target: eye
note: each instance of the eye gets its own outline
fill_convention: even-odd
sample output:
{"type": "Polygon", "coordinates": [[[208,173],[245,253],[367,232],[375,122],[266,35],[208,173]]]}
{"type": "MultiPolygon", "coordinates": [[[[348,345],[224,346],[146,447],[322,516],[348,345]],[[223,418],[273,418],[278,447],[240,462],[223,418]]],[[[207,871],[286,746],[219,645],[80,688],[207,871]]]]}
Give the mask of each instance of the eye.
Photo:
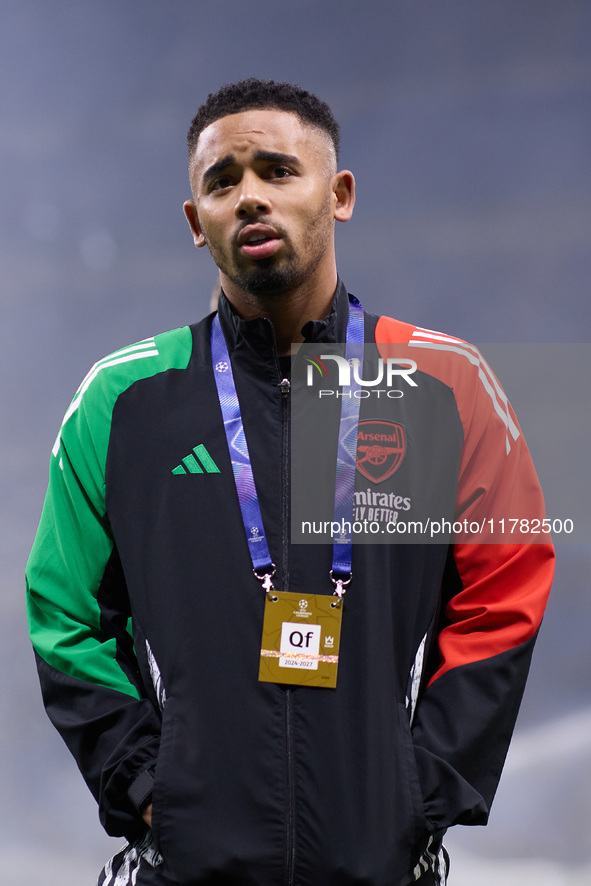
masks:
{"type": "Polygon", "coordinates": [[[290,169],[284,166],[279,166],[277,167],[272,167],[270,174],[271,177],[276,179],[289,178],[292,174],[290,169]]]}
{"type": "Polygon", "coordinates": [[[210,187],[210,191],[223,190],[231,186],[232,182],[231,178],[227,174],[218,178],[213,181],[210,187]]]}

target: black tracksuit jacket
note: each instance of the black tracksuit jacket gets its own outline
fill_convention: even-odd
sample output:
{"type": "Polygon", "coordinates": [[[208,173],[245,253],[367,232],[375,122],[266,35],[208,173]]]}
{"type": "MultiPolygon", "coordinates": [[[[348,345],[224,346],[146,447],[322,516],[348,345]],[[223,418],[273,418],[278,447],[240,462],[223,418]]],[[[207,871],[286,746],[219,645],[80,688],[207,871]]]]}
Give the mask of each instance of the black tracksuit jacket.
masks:
{"type": "MultiPolygon", "coordinates": [[[[452,824],[485,824],[509,743],[552,576],[553,552],[548,543],[484,543],[459,537],[443,543],[355,544],[352,581],[345,598],[337,689],[319,689],[258,682],[264,594],[252,571],[213,376],[208,319],[123,349],[94,365],[70,406],[53,450],[49,491],[27,572],[29,618],[47,712],[67,743],[98,803],[106,831],[158,849],[137,857],[136,884],[256,884],[260,886],[404,886],[433,866],[443,832],[452,824]],[[137,805],[153,785],[153,833],[147,837],[137,805]]],[[[365,432],[398,428],[398,448],[383,451],[392,472],[384,479],[364,448],[358,455],[356,514],[378,522],[435,514],[451,500],[455,519],[542,518],[543,504],[524,439],[496,381],[474,348],[447,336],[365,314],[366,358],[408,355],[417,362],[416,385],[397,399],[369,396],[360,403],[365,432]]],[[[222,296],[219,313],[232,362],[277,589],[330,595],[331,544],[293,544],[290,538],[290,394],[276,352],[271,322],[239,320],[222,296]]],[[[304,328],[307,343],[344,341],[348,308],[347,292],[340,282],[331,315],[304,328]]],[[[312,427],[309,470],[314,478],[313,451],[321,436],[312,427]]]]}

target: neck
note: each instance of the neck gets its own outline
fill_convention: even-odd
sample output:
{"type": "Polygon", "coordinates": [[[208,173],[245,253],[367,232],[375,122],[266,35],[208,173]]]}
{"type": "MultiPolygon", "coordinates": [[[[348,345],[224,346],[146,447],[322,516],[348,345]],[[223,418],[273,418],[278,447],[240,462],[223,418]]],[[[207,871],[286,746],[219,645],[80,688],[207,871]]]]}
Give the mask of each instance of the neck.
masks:
{"type": "Polygon", "coordinates": [[[278,354],[287,355],[292,352],[292,344],[298,344],[304,340],[301,331],[303,326],[310,320],[321,320],[330,313],[337,282],[336,268],[334,274],[321,281],[313,280],[291,291],[280,293],[272,293],[264,296],[254,295],[238,288],[222,274],[221,279],[223,291],[237,314],[244,319],[268,318],[273,324],[278,354]]]}

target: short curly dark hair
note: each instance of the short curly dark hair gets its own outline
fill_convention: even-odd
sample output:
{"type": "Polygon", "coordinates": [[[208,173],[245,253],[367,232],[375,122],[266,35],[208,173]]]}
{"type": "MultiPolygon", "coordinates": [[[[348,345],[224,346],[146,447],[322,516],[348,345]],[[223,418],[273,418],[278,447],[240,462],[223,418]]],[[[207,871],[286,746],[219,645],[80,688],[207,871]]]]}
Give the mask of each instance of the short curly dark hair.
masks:
{"type": "Polygon", "coordinates": [[[340,139],[340,129],[329,106],[315,95],[296,85],[286,82],[266,81],[254,78],[249,78],[238,82],[222,86],[217,92],[209,94],[192,121],[187,136],[189,163],[192,160],[199,136],[204,129],[216,120],[228,115],[254,109],[277,109],[295,113],[303,122],[322,129],[331,139],[337,158],[339,153],[340,139]]]}

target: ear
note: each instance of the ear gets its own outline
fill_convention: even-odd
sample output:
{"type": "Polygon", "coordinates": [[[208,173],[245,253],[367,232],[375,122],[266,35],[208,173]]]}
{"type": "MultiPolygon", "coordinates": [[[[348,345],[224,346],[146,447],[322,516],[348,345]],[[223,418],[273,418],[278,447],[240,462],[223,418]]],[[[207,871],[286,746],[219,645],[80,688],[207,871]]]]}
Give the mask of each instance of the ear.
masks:
{"type": "Polygon", "coordinates": [[[183,209],[193,236],[194,245],[198,248],[200,248],[206,245],[206,241],[202,231],[198,216],[196,204],[193,200],[186,200],[183,205],[183,209]]]}
{"type": "Polygon", "coordinates": [[[342,170],[334,175],[332,182],[332,187],[336,200],[334,208],[334,217],[337,221],[346,222],[351,218],[355,202],[355,180],[352,172],[348,170],[342,170]]]}

